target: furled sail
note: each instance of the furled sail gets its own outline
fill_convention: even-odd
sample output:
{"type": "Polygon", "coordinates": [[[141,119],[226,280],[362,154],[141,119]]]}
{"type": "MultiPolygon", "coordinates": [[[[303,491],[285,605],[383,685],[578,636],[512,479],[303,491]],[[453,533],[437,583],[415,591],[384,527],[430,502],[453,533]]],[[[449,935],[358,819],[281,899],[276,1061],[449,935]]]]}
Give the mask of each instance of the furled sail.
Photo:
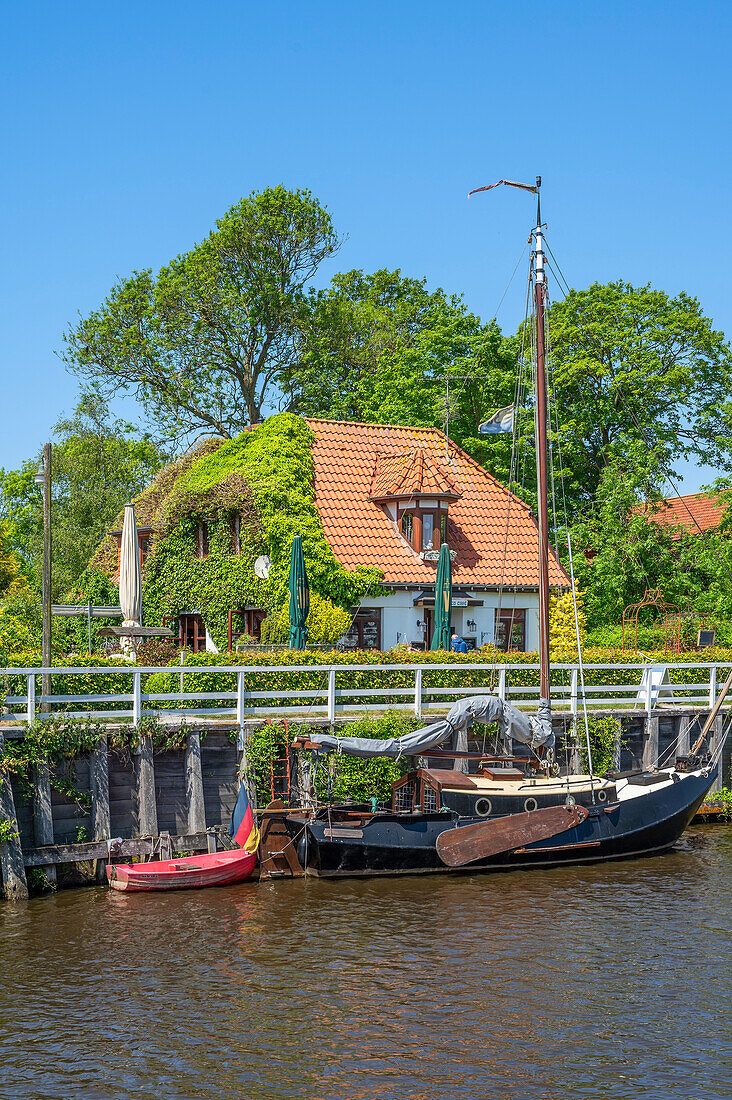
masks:
{"type": "Polygon", "coordinates": [[[528,745],[533,749],[554,747],[554,736],[550,725],[548,703],[541,699],[537,718],[528,717],[507,702],[494,695],[484,695],[466,698],[454,704],[444,719],[398,738],[380,739],[338,737],[330,734],[314,733],[308,739],[324,751],[339,751],[357,757],[385,756],[395,759],[405,756],[422,755],[453,737],[460,731],[469,729],[475,721],[487,724],[497,722],[502,735],[528,745]]]}

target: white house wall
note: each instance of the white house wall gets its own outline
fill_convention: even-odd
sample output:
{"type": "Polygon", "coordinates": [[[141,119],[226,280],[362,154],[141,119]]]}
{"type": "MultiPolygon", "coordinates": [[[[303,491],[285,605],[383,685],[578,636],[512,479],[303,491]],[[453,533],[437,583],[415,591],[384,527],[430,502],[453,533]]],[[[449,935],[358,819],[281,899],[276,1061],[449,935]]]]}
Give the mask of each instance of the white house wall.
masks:
{"type": "MultiPolygon", "coordinates": [[[[400,590],[364,601],[364,608],[382,608],[381,625],[382,649],[387,650],[400,643],[419,641],[426,641],[428,646],[431,639],[427,639],[423,630],[417,629],[417,620],[424,622],[424,608],[414,606],[414,599],[420,589],[408,591],[400,590]]],[[[462,637],[475,637],[477,646],[494,642],[495,611],[498,606],[498,592],[472,591],[476,598],[483,600],[483,607],[453,607],[452,624],[462,637]],[[468,630],[467,620],[476,621],[475,630],[468,630]]],[[[504,592],[501,601],[503,610],[526,609],[526,644],[529,651],[538,650],[538,593],[514,593],[504,592]]]]}

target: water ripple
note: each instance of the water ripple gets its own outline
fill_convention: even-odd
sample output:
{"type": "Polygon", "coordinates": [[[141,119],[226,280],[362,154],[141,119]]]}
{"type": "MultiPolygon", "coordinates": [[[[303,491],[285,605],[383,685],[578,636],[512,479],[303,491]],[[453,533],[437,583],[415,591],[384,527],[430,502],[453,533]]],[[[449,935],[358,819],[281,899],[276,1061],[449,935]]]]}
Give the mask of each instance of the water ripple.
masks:
{"type": "Polygon", "coordinates": [[[605,866],[511,874],[264,884],[162,895],[125,895],[99,888],[69,891],[24,905],[0,907],[0,1100],[51,1100],[210,1097],[255,1100],[448,1100],[592,1098],[708,1100],[731,1095],[732,833],[708,826],[690,831],[676,852],[658,859],[605,866]]]}

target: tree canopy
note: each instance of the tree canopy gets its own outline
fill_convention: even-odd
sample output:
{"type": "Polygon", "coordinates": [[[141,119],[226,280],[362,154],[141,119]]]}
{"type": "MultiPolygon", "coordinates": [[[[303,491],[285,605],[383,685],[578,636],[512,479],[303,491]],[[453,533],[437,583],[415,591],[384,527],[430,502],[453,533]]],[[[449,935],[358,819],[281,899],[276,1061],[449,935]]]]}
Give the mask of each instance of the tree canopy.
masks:
{"type": "MultiPolygon", "coordinates": [[[[164,456],[148,438],[135,433],[123,422],[112,417],[104,400],[91,394],[83,394],[71,416],[60,419],[55,428],[57,439],[52,452],[52,488],[53,594],[60,599],[84,569],[106,531],[124,504],[143,489],[160,466],[164,456]]],[[[18,471],[0,470],[0,513],[3,518],[7,549],[17,554],[23,574],[33,589],[39,590],[43,534],[42,495],[34,480],[38,465],[38,458],[25,462],[18,471]]]]}
{"type": "Polygon", "coordinates": [[[272,397],[280,375],[297,357],[307,313],[305,287],[323,260],[337,252],[340,243],[329,214],[308,191],[290,191],[280,186],[244,198],[226,213],[206,239],[153,275],[150,270],[136,271],[116,285],[103,305],[66,333],[64,362],[106,399],[121,392],[136,397],[158,431],[179,443],[203,433],[229,437],[261,419],[263,408],[272,397]]]}
{"type": "Polygon", "coordinates": [[[478,436],[478,426],[488,412],[512,401],[516,366],[512,343],[504,340],[495,323],[485,324],[467,309],[460,296],[446,294],[442,289],[428,290],[425,279],[416,279],[384,269],[368,274],[358,270],[336,275],[328,288],[312,294],[310,321],[300,358],[282,373],[281,385],[293,411],[310,416],[446,428],[446,379],[450,377],[450,436],[499,474],[507,471],[510,448],[503,439],[493,446],[478,436]]]}
{"type": "Polygon", "coordinates": [[[637,288],[620,281],[605,285],[595,284],[581,291],[572,290],[565,299],[550,307],[552,386],[558,413],[557,441],[561,448],[572,500],[583,511],[591,505],[606,469],[634,443],[643,443],[648,454],[653,453],[659,475],[672,474],[676,461],[688,456],[721,469],[732,469],[732,354],[723,333],[715,330],[695,299],[683,293],[674,298],[649,286],[637,288]]]}

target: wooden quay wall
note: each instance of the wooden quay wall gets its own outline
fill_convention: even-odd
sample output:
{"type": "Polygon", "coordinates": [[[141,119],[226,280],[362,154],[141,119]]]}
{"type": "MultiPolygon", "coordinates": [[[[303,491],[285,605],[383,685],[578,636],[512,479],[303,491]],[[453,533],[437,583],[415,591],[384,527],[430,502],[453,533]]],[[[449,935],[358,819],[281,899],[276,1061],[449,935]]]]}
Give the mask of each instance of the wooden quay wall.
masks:
{"type": "MultiPolygon", "coordinates": [[[[212,851],[228,842],[228,825],[237,794],[237,770],[247,727],[202,721],[190,726],[183,748],[154,750],[149,737],[143,737],[139,751],[112,747],[105,735],[96,750],[73,761],[74,784],[83,799],[77,801],[56,790],[47,770],[37,769],[30,793],[14,775],[0,775],[0,818],[17,822],[18,837],[0,845],[0,873],[4,897],[11,899],[27,897],[26,868],[43,868],[49,880],[63,886],[105,881],[105,868],[109,855],[108,840],[123,838],[114,858],[147,857],[179,851],[212,851]]],[[[620,771],[673,763],[676,756],[686,755],[710,710],[666,706],[650,712],[602,711],[618,720],[616,766],[620,771]]],[[[581,771],[579,750],[569,747],[572,717],[560,714],[554,718],[558,762],[563,770],[581,771]]],[[[732,767],[729,742],[724,749],[715,789],[723,785],[732,767]]],[[[6,738],[24,735],[20,728],[0,725],[0,755],[6,738]]],[[[347,734],[347,723],[332,724],[319,717],[310,723],[347,734]]],[[[715,720],[712,743],[718,743],[727,717],[720,712],[715,720]]],[[[470,738],[467,749],[478,753],[485,747],[482,738],[470,738]]],[[[576,736],[584,737],[582,719],[577,718],[576,736]]],[[[515,745],[518,756],[526,748],[515,745]]]]}

